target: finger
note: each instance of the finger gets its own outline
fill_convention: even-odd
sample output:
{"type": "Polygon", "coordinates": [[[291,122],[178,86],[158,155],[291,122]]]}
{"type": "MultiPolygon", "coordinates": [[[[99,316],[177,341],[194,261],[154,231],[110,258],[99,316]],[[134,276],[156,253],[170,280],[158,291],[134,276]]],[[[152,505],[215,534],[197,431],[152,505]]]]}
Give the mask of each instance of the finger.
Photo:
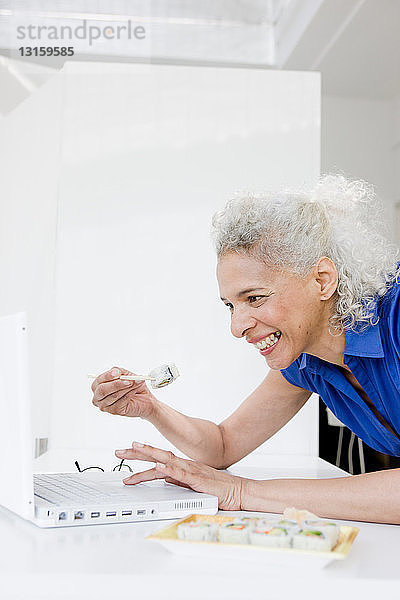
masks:
{"type": "MultiPolygon", "coordinates": [[[[155,468],[157,473],[164,474],[164,479],[172,479],[179,483],[182,487],[189,487],[196,490],[196,483],[192,473],[188,467],[188,464],[185,468],[175,464],[170,463],[168,464],[157,463],[155,468]]],[[[185,461],[188,463],[191,461],[185,461]]]]}
{"type": "Polygon", "coordinates": [[[92,401],[94,405],[99,407],[103,405],[107,406],[112,404],[119,399],[129,391],[132,387],[134,383],[133,381],[129,381],[117,379],[115,381],[109,382],[99,384],[95,390],[92,401]]]}
{"type": "Polygon", "coordinates": [[[99,409],[113,415],[126,416],[134,416],[130,400],[126,398],[126,394],[122,394],[114,403],[108,405],[100,403],[98,406],[99,409]]]}
{"type": "Polygon", "coordinates": [[[169,483],[188,489],[192,489],[189,485],[185,484],[174,479],[170,477],[165,476],[164,478],[167,483],[169,483]]]}
{"type": "Polygon", "coordinates": [[[112,412],[108,409],[116,404],[121,400],[125,399],[124,401],[126,404],[127,400],[126,401],[125,396],[132,391],[130,386],[124,386],[124,388],[112,394],[101,400],[92,399],[92,404],[101,410],[112,412]]]}
{"type": "Polygon", "coordinates": [[[118,458],[132,459],[145,460],[158,463],[169,464],[173,462],[178,464],[182,464],[189,461],[177,457],[170,451],[164,450],[147,445],[142,444],[138,442],[133,442],[131,449],[117,450],[115,453],[118,458]]]}
{"type": "Polygon", "coordinates": [[[109,370],[99,375],[92,383],[91,388],[94,393],[98,385],[103,383],[113,381],[117,379],[122,375],[129,375],[133,373],[121,367],[114,366],[109,370]]]}
{"type": "Polygon", "coordinates": [[[165,477],[154,467],[145,471],[136,473],[128,477],[123,480],[124,484],[128,485],[132,485],[147,481],[155,480],[159,479],[163,479],[165,477]]]}

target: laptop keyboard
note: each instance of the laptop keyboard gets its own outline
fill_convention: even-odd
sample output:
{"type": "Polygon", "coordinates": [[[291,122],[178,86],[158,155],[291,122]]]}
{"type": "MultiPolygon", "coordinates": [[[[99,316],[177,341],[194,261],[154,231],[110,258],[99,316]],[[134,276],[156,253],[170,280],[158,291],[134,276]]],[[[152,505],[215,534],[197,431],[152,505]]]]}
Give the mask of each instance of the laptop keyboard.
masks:
{"type": "Polygon", "coordinates": [[[88,482],[82,482],[82,476],[64,473],[50,475],[42,474],[34,474],[34,490],[35,494],[43,499],[56,504],[70,501],[77,502],[89,502],[93,504],[102,503],[110,501],[121,501],[132,500],[132,490],[128,488],[124,487],[113,489],[105,490],[104,483],[88,482]]]}

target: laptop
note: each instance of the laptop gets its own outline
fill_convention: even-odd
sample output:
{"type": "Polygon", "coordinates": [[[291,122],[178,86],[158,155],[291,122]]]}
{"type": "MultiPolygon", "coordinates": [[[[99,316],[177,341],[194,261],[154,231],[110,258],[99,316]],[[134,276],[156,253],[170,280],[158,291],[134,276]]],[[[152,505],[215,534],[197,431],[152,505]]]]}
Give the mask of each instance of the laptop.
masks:
{"type": "Polygon", "coordinates": [[[34,473],[34,442],[31,421],[32,410],[29,380],[28,331],[27,313],[22,312],[0,318],[0,459],[0,504],[25,519],[41,527],[58,527],[168,519],[178,519],[193,513],[214,515],[218,510],[218,497],[189,490],[160,480],[140,483],[134,486],[125,486],[121,480],[127,475],[121,472],[47,473],[34,473]]]}

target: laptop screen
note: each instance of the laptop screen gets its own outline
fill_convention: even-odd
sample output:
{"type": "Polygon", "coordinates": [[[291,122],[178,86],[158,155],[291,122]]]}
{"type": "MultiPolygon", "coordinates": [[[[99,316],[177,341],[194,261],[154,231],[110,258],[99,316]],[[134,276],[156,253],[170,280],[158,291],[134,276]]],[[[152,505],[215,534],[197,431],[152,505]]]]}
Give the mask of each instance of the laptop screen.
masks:
{"type": "Polygon", "coordinates": [[[33,480],[32,476],[33,456],[33,439],[31,421],[31,414],[28,359],[28,330],[26,314],[22,312],[0,318],[0,407],[1,411],[0,424],[0,504],[27,519],[32,519],[34,515],[33,480]]]}

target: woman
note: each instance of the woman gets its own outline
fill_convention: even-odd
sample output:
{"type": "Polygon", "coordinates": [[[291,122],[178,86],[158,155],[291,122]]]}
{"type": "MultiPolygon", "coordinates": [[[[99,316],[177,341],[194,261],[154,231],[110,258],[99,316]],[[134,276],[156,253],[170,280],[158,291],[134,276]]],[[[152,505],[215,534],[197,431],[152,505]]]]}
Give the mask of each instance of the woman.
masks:
{"type": "Polygon", "coordinates": [[[143,382],[124,382],[117,377],[130,372],[116,367],[93,382],[93,403],[102,410],[114,414],[146,418],[171,442],[193,460],[178,458],[169,452],[134,442],[131,449],[116,451],[117,457],[155,462],[155,468],[132,475],[124,481],[127,485],[158,478],[219,496],[219,509],[281,512],[286,506],[299,506],[326,517],[400,524],[400,468],[335,479],[254,481],[222,472],[266,441],[296,414],[313,392],[318,393],[334,414],[372,448],[400,457],[400,285],[397,280],[400,270],[396,262],[397,252],[378,231],[379,211],[372,187],[362,182],[351,182],[340,176],[326,176],[310,193],[270,194],[259,198],[249,197],[232,200],[213,220],[213,234],[218,257],[217,275],[222,299],[231,313],[231,330],[234,336],[245,339],[263,355],[270,370],[262,383],[231,416],[219,425],[183,415],[157,400],[143,382]]]}

